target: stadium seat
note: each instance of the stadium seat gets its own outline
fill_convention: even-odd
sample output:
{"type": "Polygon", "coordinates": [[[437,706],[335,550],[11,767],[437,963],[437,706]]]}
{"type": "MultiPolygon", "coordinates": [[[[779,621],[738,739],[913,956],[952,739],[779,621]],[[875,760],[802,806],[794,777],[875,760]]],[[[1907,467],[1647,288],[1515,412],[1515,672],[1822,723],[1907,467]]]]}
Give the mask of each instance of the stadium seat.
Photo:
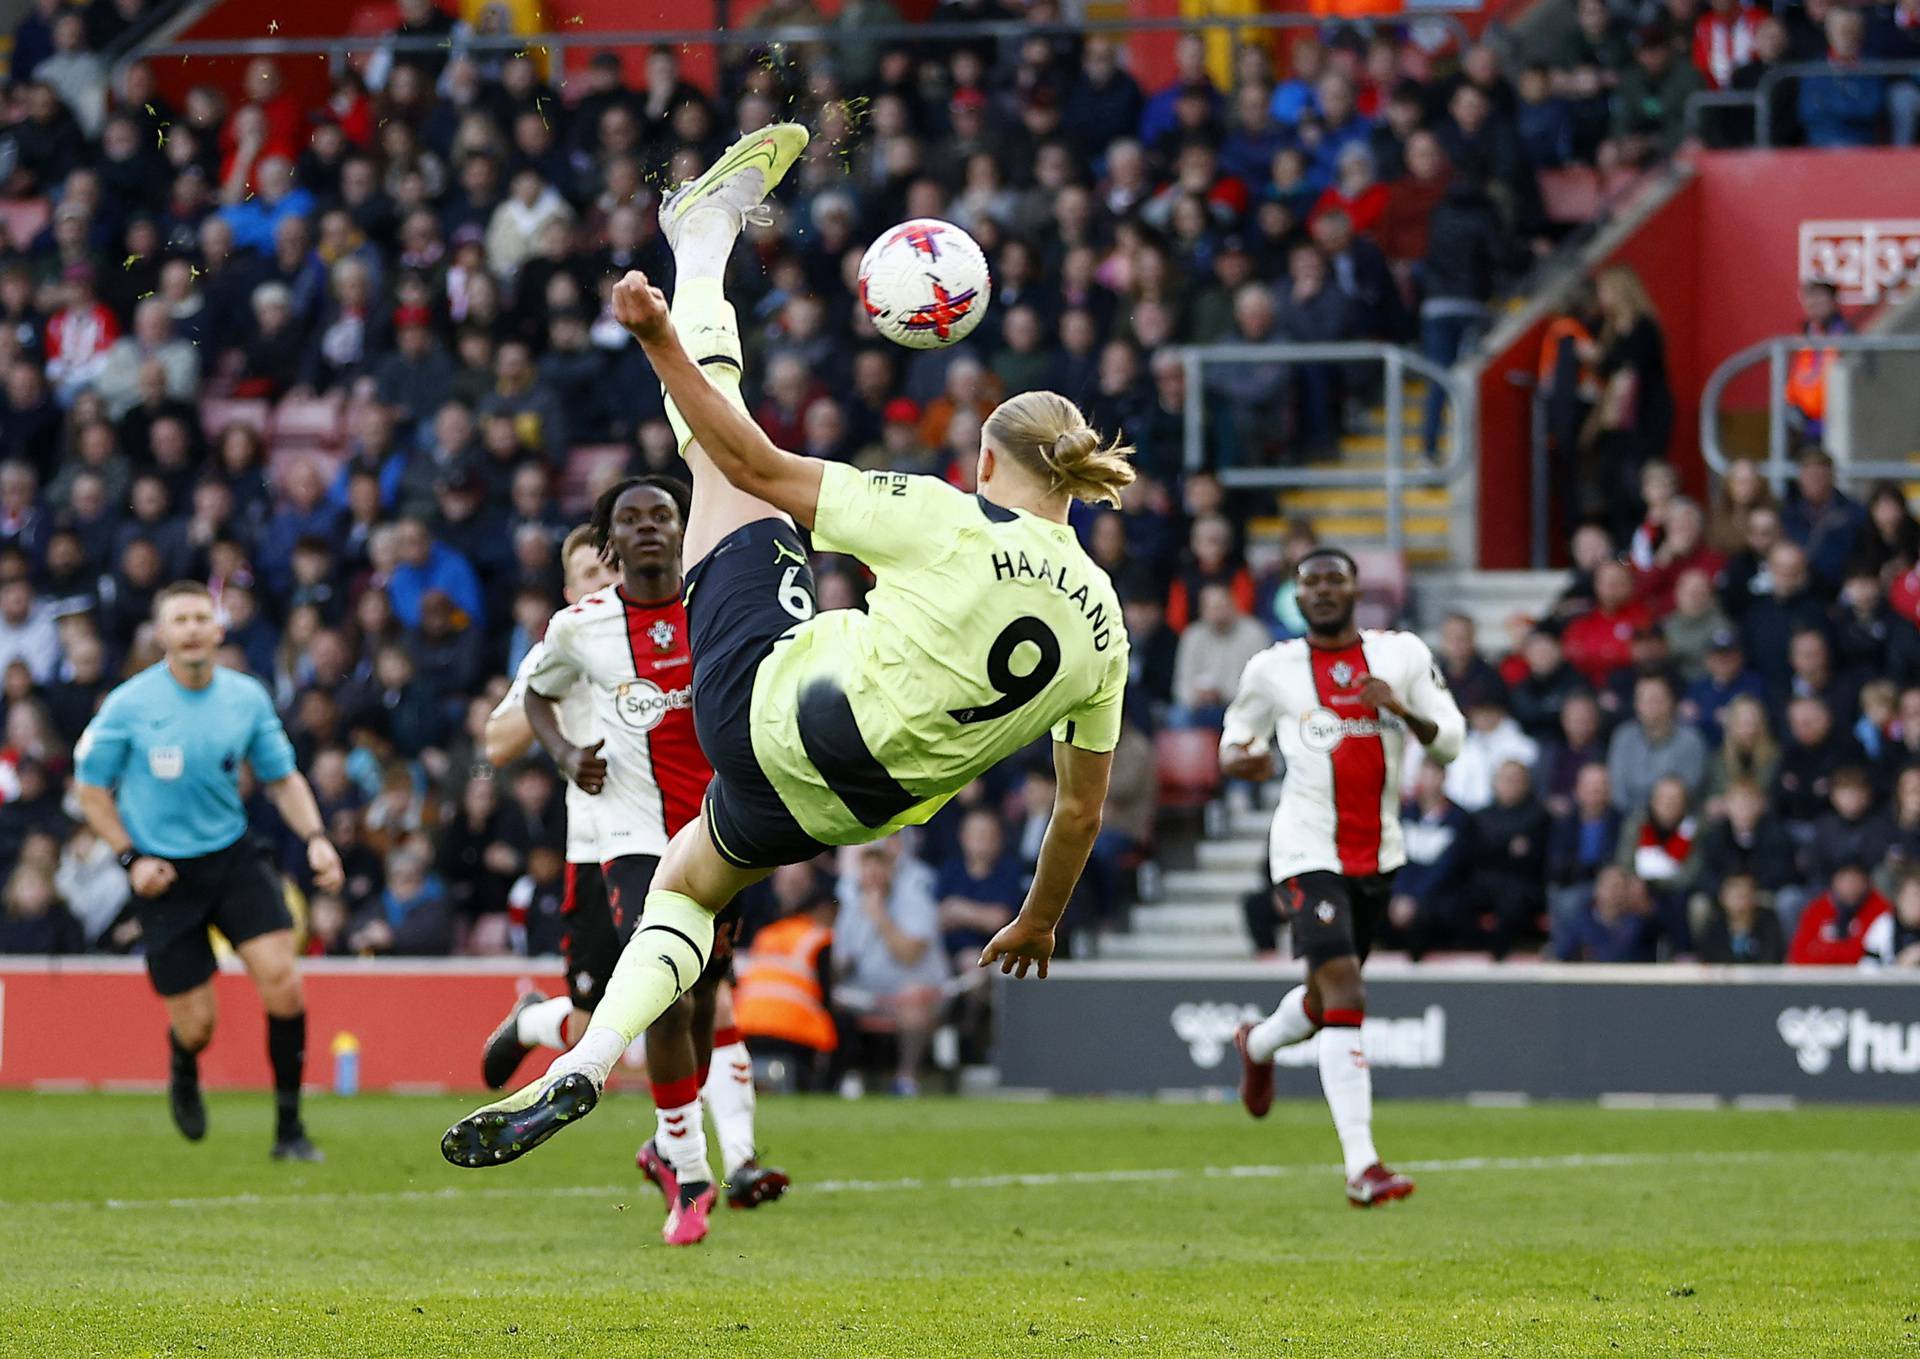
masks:
{"type": "Polygon", "coordinates": [[[286,443],[274,442],[267,449],[267,473],[270,483],[276,486],[283,485],[286,472],[297,462],[312,462],[320,467],[325,478],[330,482],[346,459],[346,450],[337,447],[331,448],[309,443],[286,443]]]}
{"type": "Polygon", "coordinates": [[[1405,614],[1410,588],[1410,577],[1404,558],[1390,549],[1375,547],[1357,547],[1352,550],[1362,587],[1362,596],[1356,608],[1356,615],[1362,627],[1391,627],[1405,614]]]}
{"type": "Polygon", "coordinates": [[[342,405],[338,399],[327,397],[289,397],[283,399],[273,413],[269,436],[276,449],[282,445],[318,445],[324,447],[338,446],[343,440],[342,405]]]}
{"type": "Polygon", "coordinates": [[[1162,730],[1155,735],[1156,764],[1162,806],[1192,808],[1206,805],[1220,788],[1222,781],[1219,765],[1219,731],[1203,729],[1162,730]]]}
{"type": "Polygon", "coordinates": [[[271,403],[262,399],[205,398],[199,403],[202,426],[209,438],[217,440],[226,428],[234,424],[245,424],[263,432],[268,426],[271,403]]]}
{"type": "Polygon", "coordinates": [[[6,241],[17,251],[26,251],[36,236],[46,228],[51,219],[51,204],[45,197],[15,201],[0,201],[0,225],[3,225],[6,241]]]}
{"type": "Polygon", "coordinates": [[[630,456],[630,449],[624,444],[580,445],[568,454],[560,481],[558,498],[563,509],[569,513],[584,513],[600,487],[620,472],[630,456]]]}
{"type": "Polygon", "coordinates": [[[1538,182],[1546,218],[1555,224],[1574,225],[1592,221],[1598,212],[1602,197],[1602,187],[1596,171],[1589,166],[1569,166],[1556,169],[1548,169],[1538,172],[1538,182]]]}

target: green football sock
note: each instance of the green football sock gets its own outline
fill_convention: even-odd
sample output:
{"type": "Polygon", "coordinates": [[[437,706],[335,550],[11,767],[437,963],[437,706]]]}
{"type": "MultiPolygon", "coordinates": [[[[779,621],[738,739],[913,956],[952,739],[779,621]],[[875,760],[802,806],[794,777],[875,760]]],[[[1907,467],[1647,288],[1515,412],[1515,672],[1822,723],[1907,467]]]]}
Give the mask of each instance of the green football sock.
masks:
{"type": "MultiPolygon", "coordinates": [[[[740,389],[743,372],[740,341],[734,309],[726,300],[720,278],[693,278],[682,281],[676,289],[671,308],[672,320],[686,350],[726,398],[744,414],[749,413],[740,389]]],[[[665,409],[683,456],[694,436],[674,401],[668,396],[665,409]]]]}

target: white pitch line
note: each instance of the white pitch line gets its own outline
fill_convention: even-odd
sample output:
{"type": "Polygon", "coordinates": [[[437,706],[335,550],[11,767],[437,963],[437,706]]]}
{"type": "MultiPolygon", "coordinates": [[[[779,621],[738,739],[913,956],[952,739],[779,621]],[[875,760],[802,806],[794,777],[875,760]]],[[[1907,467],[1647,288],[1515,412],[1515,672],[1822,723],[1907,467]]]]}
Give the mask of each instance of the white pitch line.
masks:
{"type": "MultiPolygon", "coordinates": [[[[284,1193],[142,1199],[85,1199],[44,1201],[0,1201],[0,1211],[99,1210],[194,1210],[322,1204],[404,1203],[529,1198],[631,1196],[644,1188],[638,1180],[621,1185],[579,1186],[509,1186],[354,1192],[284,1193]]],[[[880,1180],[843,1179],[798,1186],[794,1192],[807,1196],[899,1192],[952,1191],[1173,1182],[1194,1179],[1269,1179],[1338,1175],[1339,1166],[1295,1163],[1023,1173],[939,1178],[908,1177],[880,1180]]],[[[1526,1157],[1483,1157],[1403,1162],[1401,1169],[1424,1174],[1493,1171],[1577,1170],[1663,1165],[1744,1163],[1794,1158],[1795,1154],[1766,1152],[1598,1154],[1526,1157]]],[[[1803,1159],[1847,1154],[1816,1152],[1799,1155],[1803,1159]]]]}

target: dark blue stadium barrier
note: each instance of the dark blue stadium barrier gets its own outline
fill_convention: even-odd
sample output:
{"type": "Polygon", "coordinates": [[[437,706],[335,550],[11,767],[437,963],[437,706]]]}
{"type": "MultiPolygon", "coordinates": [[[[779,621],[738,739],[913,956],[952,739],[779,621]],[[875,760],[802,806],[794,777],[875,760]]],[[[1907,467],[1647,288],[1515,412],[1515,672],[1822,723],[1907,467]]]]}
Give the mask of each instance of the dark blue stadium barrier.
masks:
{"type": "MultiPolygon", "coordinates": [[[[1848,969],[1657,967],[1551,965],[1386,967],[1369,969],[1366,1041],[1381,1096],[1453,1098],[1480,1096],[1587,1099],[1625,1097],[1898,1102],[1920,1099],[1920,975],[1864,973],[1848,969]]],[[[1059,965],[1045,982],[997,980],[1000,1074],[1005,1086],[1065,1093],[1153,1093],[1231,1087],[1239,1075],[1231,1035],[1241,1020],[1262,1018],[1299,979],[1298,968],[1249,965],[1068,964],[1059,965]]],[[[1281,1051],[1277,1074],[1281,1096],[1317,1096],[1320,1087],[1313,1043],[1281,1051]]]]}

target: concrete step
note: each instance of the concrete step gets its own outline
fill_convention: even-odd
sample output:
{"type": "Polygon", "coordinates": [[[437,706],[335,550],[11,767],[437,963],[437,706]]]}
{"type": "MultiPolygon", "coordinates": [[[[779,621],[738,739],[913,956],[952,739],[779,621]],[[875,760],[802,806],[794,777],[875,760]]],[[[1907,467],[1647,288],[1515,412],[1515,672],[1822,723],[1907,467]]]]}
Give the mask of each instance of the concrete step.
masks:
{"type": "Polygon", "coordinates": [[[1236,936],[1220,933],[1156,932],[1109,935],[1098,942],[1097,957],[1116,960],[1192,962],[1211,961],[1245,961],[1253,950],[1243,931],[1236,936]]]}
{"type": "Polygon", "coordinates": [[[1257,839],[1264,848],[1271,830],[1275,810],[1270,807],[1239,807],[1229,809],[1226,815],[1225,830],[1234,840],[1257,839]]]}
{"type": "Polygon", "coordinates": [[[1244,868],[1172,870],[1164,875],[1164,883],[1159,900],[1169,903],[1187,901],[1233,899],[1258,886],[1257,866],[1251,870],[1244,868]]]}
{"type": "Polygon", "coordinates": [[[1135,906],[1130,917],[1130,929],[1136,933],[1240,933],[1243,929],[1244,917],[1238,904],[1208,904],[1167,903],[1151,906],[1135,906]]]}
{"type": "MultiPolygon", "coordinates": [[[[1387,530],[1384,511],[1335,512],[1311,513],[1306,516],[1323,539],[1341,542],[1385,539],[1387,530]]],[[[1451,530],[1451,518],[1443,513],[1418,512],[1403,515],[1402,528],[1410,543],[1424,540],[1442,541],[1451,530]]]]}
{"type": "MultiPolygon", "coordinates": [[[[1338,443],[1342,459],[1384,459],[1391,445],[1384,429],[1384,416],[1379,430],[1372,432],[1358,432],[1343,436],[1338,443]]],[[[1401,446],[1408,466],[1428,466],[1418,420],[1409,420],[1401,446]]],[[[1450,440],[1443,434],[1439,442],[1438,460],[1444,462],[1450,447],[1450,440]]]]}
{"type": "Polygon", "coordinates": [[[1258,835],[1206,841],[1196,847],[1197,866],[1202,869],[1257,873],[1268,857],[1269,843],[1265,832],[1258,835]]]}
{"type": "Polygon", "coordinates": [[[1506,620],[1515,615],[1541,616],[1564,587],[1569,576],[1563,571],[1422,571],[1413,576],[1411,595],[1411,611],[1416,629],[1428,637],[1435,636],[1446,613],[1459,611],[1475,619],[1480,647],[1489,652],[1503,650],[1507,643],[1506,620]]]}
{"type": "MultiPolygon", "coordinates": [[[[1364,487],[1342,488],[1307,487],[1284,490],[1281,494],[1283,508],[1293,514],[1314,511],[1337,512],[1373,511],[1383,512],[1387,502],[1387,493],[1384,487],[1364,487]]],[[[1452,500],[1446,487],[1417,487],[1403,490],[1401,500],[1408,511],[1416,512],[1445,513],[1452,500]]]]}

